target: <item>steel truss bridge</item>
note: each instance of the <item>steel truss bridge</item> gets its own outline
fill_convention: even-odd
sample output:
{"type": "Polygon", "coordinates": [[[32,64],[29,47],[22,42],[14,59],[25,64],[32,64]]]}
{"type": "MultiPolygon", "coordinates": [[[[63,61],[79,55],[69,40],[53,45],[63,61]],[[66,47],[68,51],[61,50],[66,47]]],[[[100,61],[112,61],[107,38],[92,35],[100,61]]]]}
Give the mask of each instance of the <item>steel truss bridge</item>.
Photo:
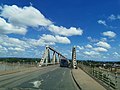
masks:
{"type": "MultiPolygon", "coordinates": [[[[70,63],[68,59],[63,55],[59,52],[57,51],[53,48],[49,46],[46,46],[44,53],[41,60],[39,64],[39,66],[43,66],[47,65],[45,66],[50,65],[58,64],[62,61],[60,60],[64,60],[63,59],[68,61],[68,63],[70,63]],[[52,59],[50,58],[51,56],[51,52],[52,54],[52,59]]],[[[73,68],[76,68],[77,67],[76,56],[76,49],[77,48],[73,47],[72,52],[72,63],[71,64],[73,68]]]]}
{"type": "MultiPolygon", "coordinates": [[[[0,90],[109,90],[107,89],[106,89],[98,83],[86,73],[79,68],[77,70],[76,53],[76,47],[73,47],[72,50],[72,60],[70,63],[69,61],[66,57],[59,52],[57,51],[53,48],[49,46],[46,46],[45,49],[44,53],[39,63],[39,66],[45,66],[43,67],[34,66],[21,68],[15,70],[7,71],[0,72],[0,90]],[[61,68],[59,65],[63,60],[67,61],[73,69],[65,68],[61,68]]],[[[118,83],[111,83],[114,87],[115,85],[115,90],[120,90],[116,88],[117,84],[118,83]]],[[[97,76],[97,74],[93,73],[94,76],[97,76]]],[[[95,72],[95,70],[93,71],[95,72]]]]}

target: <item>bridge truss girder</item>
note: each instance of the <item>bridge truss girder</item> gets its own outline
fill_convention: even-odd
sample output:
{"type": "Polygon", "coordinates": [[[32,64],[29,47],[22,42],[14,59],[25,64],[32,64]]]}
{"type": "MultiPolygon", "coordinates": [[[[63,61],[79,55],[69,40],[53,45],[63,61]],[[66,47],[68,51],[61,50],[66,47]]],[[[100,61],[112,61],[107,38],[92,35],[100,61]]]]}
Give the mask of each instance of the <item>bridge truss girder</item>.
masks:
{"type": "Polygon", "coordinates": [[[45,51],[43,55],[39,64],[39,66],[47,65],[52,64],[58,64],[59,63],[61,58],[65,58],[66,59],[65,55],[64,57],[63,55],[52,48],[48,46],[46,46],[45,51]],[[50,56],[50,51],[52,51],[53,52],[52,59],[51,61],[50,56]]]}

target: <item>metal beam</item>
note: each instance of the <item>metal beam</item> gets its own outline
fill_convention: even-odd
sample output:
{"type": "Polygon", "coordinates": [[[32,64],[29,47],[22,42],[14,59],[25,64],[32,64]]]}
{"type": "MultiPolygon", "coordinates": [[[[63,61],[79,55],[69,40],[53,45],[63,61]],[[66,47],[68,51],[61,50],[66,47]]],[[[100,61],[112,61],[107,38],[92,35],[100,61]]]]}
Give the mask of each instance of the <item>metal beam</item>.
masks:
{"type": "Polygon", "coordinates": [[[60,53],[55,50],[52,48],[48,46],[46,46],[44,54],[40,62],[39,66],[46,65],[50,64],[52,62],[53,64],[58,63],[60,60],[60,58],[63,58],[67,60],[67,58],[60,53]],[[50,50],[53,51],[53,59],[51,62],[50,60],[50,50]],[[57,63],[56,59],[56,53],[58,56],[59,60],[57,63]]]}
{"type": "Polygon", "coordinates": [[[49,47],[50,50],[54,51],[61,56],[66,59],[68,59],[60,53],[55,50],[51,47],[49,47]]]}

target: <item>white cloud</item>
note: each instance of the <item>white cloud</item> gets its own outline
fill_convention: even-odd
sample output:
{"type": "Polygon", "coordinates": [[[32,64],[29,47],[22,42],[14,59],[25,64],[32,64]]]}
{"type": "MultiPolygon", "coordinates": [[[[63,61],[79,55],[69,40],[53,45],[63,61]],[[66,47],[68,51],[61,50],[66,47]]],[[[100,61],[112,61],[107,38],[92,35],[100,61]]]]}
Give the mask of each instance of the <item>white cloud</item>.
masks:
{"type": "Polygon", "coordinates": [[[44,35],[41,37],[39,37],[41,38],[37,40],[35,39],[25,39],[25,38],[22,40],[21,40],[17,38],[8,37],[7,35],[0,35],[0,45],[7,47],[9,50],[24,51],[31,48],[35,48],[39,46],[51,45],[55,45],[55,43],[70,44],[70,40],[66,37],[56,36],[48,35],[44,35]]]}
{"type": "Polygon", "coordinates": [[[55,36],[47,34],[48,35],[44,34],[40,37],[41,38],[37,40],[33,39],[26,39],[26,41],[33,45],[38,46],[51,45],[55,45],[55,43],[68,44],[70,44],[71,43],[69,39],[66,37],[62,37],[57,35],[55,36]]]}
{"type": "Polygon", "coordinates": [[[82,53],[85,53],[83,54],[94,57],[94,55],[100,55],[100,53],[99,52],[91,51],[86,51],[82,53]]]}
{"type": "Polygon", "coordinates": [[[78,35],[82,35],[83,34],[83,30],[79,28],[72,27],[68,28],[62,26],[58,27],[60,26],[50,25],[48,28],[50,31],[56,34],[63,35],[63,36],[67,36],[78,35]]]}
{"type": "Polygon", "coordinates": [[[85,46],[86,50],[90,50],[98,52],[106,52],[109,51],[105,48],[101,47],[95,47],[95,49],[92,45],[88,44],[85,46]]]}
{"type": "Polygon", "coordinates": [[[11,25],[13,24],[8,23],[2,18],[0,16],[0,34],[12,34],[10,33],[19,34],[25,35],[27,31],[26,28],[15,26],[11,25]]]}
{"type": "Polygon", "coordinates": [[[112,54],[119,55],[118,52],[115,52],[112,54]]]}
{"type": "Polygon", "coordinates": [[[32,6],[29,6],[19,7],[16,5],[8,6],[10,5],[4,5],[4,6],[0,8],[1,12],[0,11],[0,16],[6,19],[8,19],[6,20],[10,23],[8,23],[3,19],[1,17],[2,22],[3,22],[5,23],[1,25],[3,26],[3,25],[7,25],[3,27],[7,27],[6,28],[4,28],[2,27],[2,33],[8,34],[12,33],[19,34],[24,34],[28,31],[26,29],[29,27],[38,27],[40,26],[45,28],[54,33],[58,35],[69,36],[77,35],[81,35],[83,34],[83,30],[80,28],[72,27],[68,28],[61,26],[60,27],[53,24],[52,21],[48,20],[50,19],[45,18],[45,16],[37,9],[32,6]],[[5,29],[7,28],[7,30],[5,29]]]}
{"type": "Polygon", "coordinates": [[[95,49],[92,45],[88,44],[84,47],[86,47],[86,49],[91,50],[97,52],[107,52],[108,50],[102,47],[95,47],[95,49]]]}
{"type": "Polygon", "coordinates": [[[38,27],[39,25],[42,26],[47,26],[51,24],[52,24],[52,22],[44,17],[44,16],[40,11],[35,8],[31,6],[25,6],[22,8],[15,5],[10,6],[8,5],[4,5],[1,10],[2,10],[0,17],[1,16],[8,19],[9,22],[15,25],[20,26],[26,26],[24,27],[28,26],[33,27],[38,27]]]}
{"type": "Polygon", "coordinates": [[[55,43],[68,44],[70,44],[71,43],[69,39],[66,37],[62,37],[57,35],[55,36],[51,35],[47,35],[43,34],[40,38],[41,39],[36,40],[38,39],[25,39],[25,38],[22,40],[21,40],[17,38],[8,37],[7,35],[0,35],[0,45],[4,46],[9,48],[9,50],[24,51],[26,50],[24,49],[36,48],[34,47],[40,46],[51,45],[55,45],[55,43]]]}
{"type": "Polygon", "coordinates": [[[87,39],[91,42],[98,42],[98,39],[95,39],[91,37],[87,37],[87,39]]]}
{"type": "Polygon", "coordinates": [[[107,26],[106,22],[103,20],[99,20],[97,21],[100,25],[101,24],[105,26],[107,26]]]}
{"type": "Polygon", "coordinates": [[[120,58],[120,54],[117,52],[113,52],[114,57],[120,58]]]}
{"type": "Polygon", "coordinates": [[[2,45],[7,47],[11,47],[24,48],[29,48],[33,46],[29,46],[31,45],[27,43],[23,40],[22,40],[15,38],[8,37],[7,35],[0,35],[0,45],[2,45]]]}
{"type": "Polygon", "coordinates": [[[105,36],[107,36],[111,38],[114,38],[116,35],[117,34],[112,31],[108,31],[106,32],[101,33],[105,36]]]}
{"type": "Polygon", "coordinates": [[[120,21],[120,15],[119,15],[117,17],[120,21]]]}
{"type": "Polygon", "coordinates": [[[103,41],[99,41],[96,45],[101,47],[109,49],[110,48],[111,48],[110,44],[108,44],[108,43],[103,41]]]}
{"type": "Polygon", "coordinates": [[[2,46],[1,44],[0,46],[0,52],[8,52],[7,48],[2,46]]]}
{"type": "Polygon", "coordinates": [[[108,50],[102,47],[96,47],[98,48],[94,48],[92,49],[98,52],[107,52],[108,50]]]}
{"type": "Polygon", "coordinates": [[[92,47],[93,49],[92,45],[88,44],[84,47],[91,49],[92,47]]]}
{"type": "Polygon", "coordinates": [[[107,38],[101,38],[101,42],[102,41],[106,42],[107,40],[107,38]]]}
{"type": "Polygon", "coordinates": [[[116,15],[112,14],[107,18],[110,20],[120,20],[120,15],[116,15]]]}
{"type": "Polygon", "coordinates": [[[78,50],[76,50],[76,53],[80,53],[80,51],[78,50]]]}
{"type": "Polygon", "coordinates": [[[77,44],[77,48],[81,49],[79,50],[84,50],[84,47],[82,46],[78,46],[77,44]]]}
{"type": "Polygon", "coordinates": [[[45,35],[47,34],[43,34],[40,38],[39,40],[44,40],[46,42],[56,42],[56,38],[52,35],[47,35],[49,34],[45,35]]]}
{"type": "Polygon", "coordinates": [[[55,35],[56,41],[57,42],[65,44],[70,44],[71,43],[69,39],[66,37],[62,37],[57,35],[56,37],[55,35]]]}
{"type": "Polygon", "coordinates": [[[111,20],[116,20],[116,16],[113,14],[112,14],[107,18],[111,20]]]}
{"type": "Polygon", "coordinates": [[[71,43],[69,39],[66,37],[62,37],[57,35],[55,36],[51,35],[47,35],[43,34],[43,36],[37,41],[41,42],[40,41],[48,42],[59,43],[66,44],[70,44],[71,43]]]}
{"type": "Polygon", "coordinates": [[[8,50],[19,51],[25,51],[25,48],[15,47],[16,48],[10,47],[9,46],[8,50]]]}

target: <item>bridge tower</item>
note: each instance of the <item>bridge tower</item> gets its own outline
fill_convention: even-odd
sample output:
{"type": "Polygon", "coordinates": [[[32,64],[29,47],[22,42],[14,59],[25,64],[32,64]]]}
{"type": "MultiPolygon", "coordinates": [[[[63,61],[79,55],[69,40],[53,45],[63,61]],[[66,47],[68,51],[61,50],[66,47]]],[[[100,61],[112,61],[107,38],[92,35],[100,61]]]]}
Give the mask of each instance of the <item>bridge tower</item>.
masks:
{"type": "Polygon", "coordinates": [[[45,59],[46,66],[49,62],[50,64],[50,53],[49,46],[46,46],[46,61],[45,59]]]}
{"type": "Polygon", "coordinates": [[[76,56],[76,48],[75,45],[72,49],[72,68],[77,69],[77,65],[76,56]]]}
{"type": "Polygon", "coordinates": [[[45,51],[40,62],[39,66],[42,66],[43,64],[46,65],[49,63],[50,63],[50,53],[49,46],[46,46],[45,51]]]}

